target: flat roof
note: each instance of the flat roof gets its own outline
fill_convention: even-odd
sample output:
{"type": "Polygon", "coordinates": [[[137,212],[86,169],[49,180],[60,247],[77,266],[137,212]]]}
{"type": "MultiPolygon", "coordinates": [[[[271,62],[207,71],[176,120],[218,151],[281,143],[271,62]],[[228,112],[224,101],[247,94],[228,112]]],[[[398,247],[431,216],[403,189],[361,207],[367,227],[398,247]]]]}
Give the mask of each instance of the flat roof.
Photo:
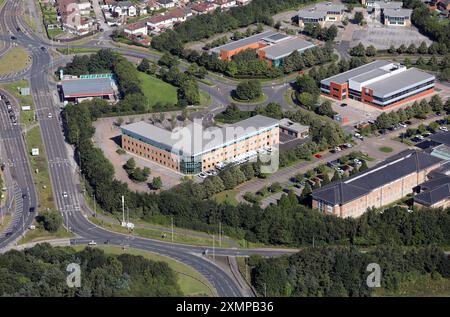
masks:
{"type": "Polygon", "coordinates": [[[386,74],[390,72],[383,69],[377,68],[379,69],[375,69],[368,72],[355,77],[351,78],[351,80],[359,83],[363,83],[372,79],[374,79],[381,76],[386,74]]]}
{"type": "Polygon", "coordinates": [[[312,43],[297,37],[293,37],[295,38],[288,39],[272,45],[260,49],[266,53],[266,58],[273,59],[273,60],[278,59],[285,57],[289,55],[293,52],[303,50],[316,46],[312,43]]]}
{"type": "Polygon", "coordinates": [[[406,150],[369,169],[362,173],[357,174],[347,179],[332,183],[312,192],[312,196],[317,199],[333,205],[344,204],[367,194],[374,190],[414,172],[421,171],[443,161],[441,159],[434,157],[427,153],[413,150],[406,150]]]}
{"type": "Polygon", "coordinates": [[[412,13],[412,9],[396,8],[394,9],[384,9],[383,11],[383,15],[387,17],[410,17],[412,13]]]}
{"type": "Polygon", "coordinates": [[[332,82],[339,84],[343,84],[347,82],[350,79],[361,75],[371,71],[387,65],[392,64],[392,62],[383,60],[377,60],[372,62],[350,70],[325,79],[320,82],[323,84],[329,85],[331,81],[332,82]]]}
{"type": "Polygon", "coordinates": [[[403,2],[401,1],[375,1],[374,0],[373,5],[377,5],[382,9],[391,9],[400,8],[403,6],[403,2]]]}
{"type": "Polygon", "coordinates": [[[287,118],[284,118],[279,121],[279,126],[285,128],[289,129],[296,132],[304,132],[309,130],[309,127],[301,124],[297,122],[293,122],[293,121],[287,118]]]}
{"type": "Polygon", "coordinates": [[[329,12],[340,12],[344,10],[345,10],[345,5],[338,4],[334,4],[330,2],[326,2],[328,3],[319,3],[314,6],[308,8],[300,9],[298,12],[298,16],[304,18],[318,18],[325,17],[328,11],[329,12]]]}
{"type": "Polygon", "coordinates": [[[450,132],[443,132],[443,131],[431,135],[430,134],[429,139],[440,144],[444,144],[445,145],[450,146],[450,132]]]}
{"type": "Polygon", "coordinates": [[[113,80],[109,78],[90,78],[86,79],[73,79],[60,81],[63,91],[65,97],[73,97],[94,96],[109,95],[114,93],[113,84],[113,80]]]}
{"type": "Polygon", "coordinates": [[[121,127],[122,133],[126,132],[130,132],[144,138],[144,142],[154,143],[161,148],[174,153],[186,156],[195,156],[232,143],[238,140],[243,139],[253,134],[257,134],[263,130],[278,126],[278,120],[260,115],[257,115],[244,120],[222,128],[214,127],[205,130],[202,125],[194,123],[174,131],[169,131],[143,121],[130,124],[121,127]]]}
{"type": "Polygon", "coordinates": [[[218,53],[223,50],[228,51],[237,49],[244,46],[250,45],[250,44],[258,42],[264,38],[267,37],[277,34],[277,32],[269,31],[264,31],[266,32],[259,33],[255,35],[238,40],[213,48],[211,51],[218,53]]]}
{"type": "Polygon", "coordinates": [[[262,39],[271,42],[278,42],[286,39],[290,37],[291,36],[279,33],[275,33],[277,34],[274,34],[264,38],[262,39]]]}
{"type": "Polygon", "coordinates": [[[411,68],[404,71],[386,78],[377,81],[369,84],[365,87],[374,90],[374,95],[380,97],[385,97],[389,96],[410,86],[414,86],[435,79],[435,76],[420,70],[413,68],[411,68]]]}

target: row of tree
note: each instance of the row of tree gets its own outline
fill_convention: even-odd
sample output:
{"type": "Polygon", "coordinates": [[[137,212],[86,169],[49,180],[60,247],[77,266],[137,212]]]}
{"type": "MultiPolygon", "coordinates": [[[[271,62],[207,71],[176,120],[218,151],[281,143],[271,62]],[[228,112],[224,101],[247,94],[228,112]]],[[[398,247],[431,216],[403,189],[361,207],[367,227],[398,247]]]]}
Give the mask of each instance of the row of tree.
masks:
{"type": "Polygon", "coordinates": [[[378,116],[373,124],[374,128],[379,130],[386,129],[390,128],[399,123],[407,121],[413,118],[423,119],[427,117],[427,115],[434,112],[435,113],[450,112],[450,99],[448,99],[444,105],[443,101],[439,95],[434,95],[428,103],[427,100],[423,99],[419,102],[416,101],[409,107],[395,111],[389,112],[384,112],[378,116]]]}
{"type": "Polygon", "coordinates": [[[110,255],[97,248],[87,248],[81,251],[76,251],[71,248],[53,247],[46,243],[42,243],[23,251],[13,250],[0,255],[0,295],[5,296],[34,297],[96,297],[129,296],[156,297],[179,296],[183,295],[178,284],[176,274],[166,263],[149,260],[143,257],[126,254],[118,255],[110,255]],[[68,274],[67,268],[70,263],[76,263],[80,265],[81,273],[81,280],[80,287],[69,287],[66,278],[68,274]]]}
{"type": "Polygon", "coordinates": [[[185,43],[209,38],[215,35],[227,32],[256,23],[261,23],[273,26],[274,22],[272,16],[275,14],[300,5],[311,2],[310,0],[253,0],[250,4],[240,7],[235,7],[223,12],[218,11],[213,14],[201,15],[196,16],[189,20],[176,26],[173,30],[169,30],[152,39],[152,47],[161,51],[167,51],[175,55],[181,55],[185,43]]]}
{"type": "Polygon", "coordinates": [[[442,249],[435,247],[426,247],[405,250],[401,248],[389,246],[381,246],[364,253],[354,248],[307,248],[293,255],[276,258],[263,258],[255,256],[250,258],[249,263],[251,267],[251,283],[260,295],[271,296],[329,297],[354,297],[371,296],[378,285],[389,294],[398,294],[398,290],[402,282],[408,281],[412,274],[415,277],[428,276],[431,282],[450,278],[450,259],[445,256],[442,249]],[[375,263],[380,267],[379,278],[375,277],[374,267],[369,267],[375,263]],[[370,286],[367,281],[375,283],[370,286]]]}

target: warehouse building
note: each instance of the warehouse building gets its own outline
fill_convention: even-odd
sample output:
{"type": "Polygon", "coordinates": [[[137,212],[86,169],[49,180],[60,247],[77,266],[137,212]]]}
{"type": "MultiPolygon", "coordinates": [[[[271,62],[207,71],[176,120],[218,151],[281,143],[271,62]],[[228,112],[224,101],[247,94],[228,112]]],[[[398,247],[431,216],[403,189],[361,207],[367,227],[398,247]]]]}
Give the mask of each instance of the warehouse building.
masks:
{"type": "Polygon", "coordinates": [[[225,60],[231,60],[233,56],[243,51],[250,49],[255,49],[259,57],[259,58],[267,60],[269,64],[275,67],[281,66],[284,58],[290,55],[294,52],[297,51],[301,53],[310,48],[314,47],[314,44],[298,37],[294,37],[283,34],[270,31],[267,31],[259,34],[220,46],[211,50],[212,52],[217,53],[220,59],[225,60]]]}
{"type": "Polygon", "coordinates": [[[295,51],[301,53],[308,49],[313,48],[315,45],[312,43],[297,37],[288,37],[288,38],[279,42],[274,43],[262,48],[258,52],[258,56],[262,59],[268,60],[269,64],[275,67],[281,66],[283,62],[283,59],[289,56],[295,51]]]}
{"type": "Polygon", "coordinates": [[[64,80],[61,81],[60,90],[63,99],[65,103],[69,102],[73,102],[77,103],[94,98],[98,98],[107,99],[113,101],[115,99],[117,88],[112,77],[101,77],[99,78],[80,78],[64,80]]]}
{"type": "Polygon", "coordinates": [[[203,129],[201,124],[194,123],[179,130],[169,131],[142,121],[122,126],[122,148],[127,151],[159,164],[167,168],[186,174],[195,174],[213,169],[223,163],[232,162],[238,158],[244,157],[247,153],[256,153],[262,150],[271,151],[272,147],[279,145],[279,121],[265,116],[258,115],[223,128],[217,128],[203,129]]]}
{"type": "Polygon", "coordinates": [[[331,77],[325,79],[321,81],[321,92],[325,95],[340,100],[351,98],[371,105],[381,109],[385,109],[402,104],[427,95],[433,93],[435,82],[435,76],[414,68],[407,69],[404,65],[388,61],[378,60],[373,62],[331,77]]]}
{"type": "Polygon", "coordinates": [[[385,206],[398,200],[413,192],[416,187],[428,180],[427,175],[441,166],[442,160],[424,152],[411,150],[407,150],[371,168],[364,172],[343,180],[335,182],[313,191],[312,195],[313,199],[313,207],[324,213],[346,218],[347,217],[357,217],[363,214],[367,209],[372,207],[379,208],[385,206]]]}
{"type": "Polygon", "coordinates": [[[303,27],[307,24],[311,23],[318,24],[322,27],[324,27],[326,22],[338,22],[342,20],[343,14],[345,10],[345,5],[339,4],[334,4],[330,2],[325,3],[318,3],[313,7],[299,10],[297,15],[298,17],[299,26],[303,27]]]}
{"type": "Polygon", "coordinates": [[[261,40],[277,34],[276,32],[271,31],[267,31],[261,33],[235,41],[226,44],[212,49],[211,51],[218,54],[220,59],[225,60],[231,60],[232,57],[240,52],[250,49],[259,49],[267,45],[261,40]]]}

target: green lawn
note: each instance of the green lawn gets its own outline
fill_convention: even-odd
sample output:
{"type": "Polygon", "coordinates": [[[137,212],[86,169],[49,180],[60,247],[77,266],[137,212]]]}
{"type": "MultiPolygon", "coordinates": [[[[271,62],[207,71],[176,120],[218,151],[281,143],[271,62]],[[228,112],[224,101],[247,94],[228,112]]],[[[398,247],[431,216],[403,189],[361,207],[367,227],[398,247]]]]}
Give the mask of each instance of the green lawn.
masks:
{"type": "Polygon", "coordinates": [[[178,102],[177,95],[177,88],[153,76],[140,72],[138,72],[139,79],[141,80],[141,87],[147,100],[148,105],[151,109],[151,107],[158,103],[168,104],[175,104],[178,102]]]}
{"type": "Polygon", "coordinates": [[[6,75],[12,73],[18,72],[25,69],[31,62],[31,58],[25,50],[19,47],[13,47],[4,55],[0,59],[0,75],[6,75]]]}
{"type": "Polygon", "coordinates": [[[58,28],[54,28],[52,29],[48,29],[47,32],[49,38],[54,38],[61,34],[65,33],[64,32],[62,29],[58,28]]]}
{"type": "Polygon", "coordinates": [[[8,227],[11,222],[12,218],[12,215],[8,214],[9,215],[4,215],[3,221],[3,225],[2,226],[1,219],[0,217],[0,234],[2,234],[8,227]]]}
{"type": "Polygon", "coordinates": [[[394,150],[390,147],[384,146],[382,147],[381,148],[380,146],[379,151],[386,153],[389,153],[393,151],[394,150]]]}
{"type": "Polygon", "coordinates": [[[94,53],[99,51],[99,49],[93,48],[72,48],[68,47],[70,48],[57,48],[56,50],[60,53],[64,54],[65,55],[79,54],[84,53],[94,53]]]}
{"type": "Polygon", "coordinates": [[[26,137],[27,149],[31,164],[34,180],[38,194],[39,198],[39,210],[50,209],[55,209],[54,200],[49,174],[47,159],[44,147],[42,140],[40,130],[38,125],[27,132],[26,137]],[[39,156],[31,156],[31,148],[39,148],[39,156]]]}
{"type": "MultiPolygon", "coordinates": [[[[159,255],[159,254],[147,252],[131,248],[124,250],[118,247],[108,246],[96,246],[109,254],[119,255],[125,253],[133,255],[142,256],[145,258],[155,261],[165,262],[176,272],[178,279],[178,283],[184,295],[189,297],[204,296],[210,297],[215,296],[212,286],[209,283],[199,272],[189,266],[170,258],[159,255]]],[[[80,250],[85,247],[78,246],[74,249],[80,250]]]]}
{"type": "Polygon", "coordinates": [[[229,190],[221,192],[213,196],[214,199],[219,203],[228,203],[231,205],[235,206],[239,203],[238,202],[236,199],[236,197],[239,192],[238,190],[234,189],[233,190],[229,190]]]}

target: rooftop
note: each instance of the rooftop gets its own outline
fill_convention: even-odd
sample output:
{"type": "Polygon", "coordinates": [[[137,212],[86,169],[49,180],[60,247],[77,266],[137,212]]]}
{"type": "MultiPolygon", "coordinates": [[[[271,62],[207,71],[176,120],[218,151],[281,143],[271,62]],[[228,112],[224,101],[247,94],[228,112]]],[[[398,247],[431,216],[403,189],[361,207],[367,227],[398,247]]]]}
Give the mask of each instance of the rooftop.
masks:
{"type": "Polygon", "coordinates": [[[384,9],[383,12],[384,16],[389,17],[410,17],[412,13],[412,9],[396,8],[394,9],[384,9]]]}
{"type": "Polygon", "coordinates": [[[219,53],[223,50],[227,51],[231,51],[239,48],[245,46],[258,42],[264,38],[267,37],[277,34],[276,32],[270,31],[264,31],[266,32],[259,33],[255,35],[235,41],[226,44],[212,49],[211,51],[214,52],[219,53]]]}
{"type": "Polygon", "coordinates": [[[328,3],[319,3],[312,7],[307,8],[299,10],[298,12],[298,16],[302,18],[320,18],[325,17],[325,15],[329,12],[341,12],[345,10],[345,5],[338,4],[334,4],[330,2],[326,2],[328,3]]]}
{"type": "Polygon", "coordinates": [[[61,81],[62,88],[64,93],[65,97],[77,97],[103,95],[113,94],[114,92],[112,79],[108,78],[90,78],[88,79],[75,79],[65,80],[61,81]]]}
{"type": "Polygon", "coordinates": [[[354,78],[361,75],[384,66],[386,66],[392,63],[393,62],[382,60],[377,60],[372,62],[350,70],[331,77],[325,79],[321,81],[321,83],[329,85],[331,81],[338,84],[342,84],[347,83],[349,79],[354,78]]]}
{"type": "Polygon", "coordinates": [[[309,127],[307,126],[301,125],[300,123],[294,122],[287,118],[284,118],[279,121],[279,125],[280,127],[284,127],[291,130],[298,132],[304,132],[309,130],[309,127]]]}
{"type": "Polygon", "coordinates": [[[407,150],[365,171],[347,179],[332,183],[314,191],[312,195],[314,198],[328,203],[334,205],[342,205],[367,194],[373,190],[401,178],[414,172],[418,172],[443,161],[426,153],[412,150],[407,150]]]}
{"type": "Polygon", "coordinates": [[[266,53],[266,58],[272,59],[274,60],[286,57],[295,51],[302,51],[315,46],[313,43],[307,41],[297,37],[287,39],[278,43],[260,49],[266,53]]]}
{"type": "Polygon", "coordinates": [[[372,89],[374,91],[374,95],[380,97],[387,97],[405,89],[406,87],[415,86],[435,79],[435,76],[415,68],[411,68],[404,71],[398,73],[391,76],[374,82],[367,85],[366,88],[372,89]]]}
{"type": "Polygon", "coordinates": [[[430,206],[435,204],[445,199],[450,199],[450,176],[442,174],[438,174],[435,178],[420,185],[421,192],[417,194],[414,198],[414,200],[422,205],[426,206],[430,206]]]}
{"type": "Polygon", "coordinates": [[[202,125],[197,123],[193,123],[185,127],[171,131],[166,130],[142,121],[122,126],[122,131],[127,131],[138,135],[143,138],[145,142],[155,143],[159,146],[171,152],[186,156],[193,156],[201,154],[234,142],[238,140],[257,133],[262,130],[278,126],[278,120],[260,115],[257,115],[231,125],[221,128],[216,127],[204,129],[202,125]]]}
{"type": "Polygon", "coordinates": [[[439,132],[434,134],[433,134],[429,137],[431,140],[440,144],[444,144],[448,146],[450,146],[450,132],[439,132]]]}

